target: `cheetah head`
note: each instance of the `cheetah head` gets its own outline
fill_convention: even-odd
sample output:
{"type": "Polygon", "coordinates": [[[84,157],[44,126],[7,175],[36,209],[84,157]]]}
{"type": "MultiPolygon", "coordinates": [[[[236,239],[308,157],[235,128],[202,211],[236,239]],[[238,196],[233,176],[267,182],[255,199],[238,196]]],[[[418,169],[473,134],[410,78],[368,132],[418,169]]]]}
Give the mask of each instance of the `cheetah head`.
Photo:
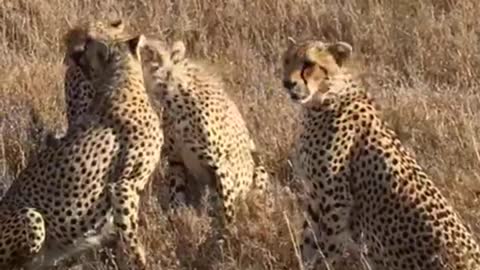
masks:
{"type": "Polygon", "coordinates": [[[147,89],[154,89],[159,86],[158,83],[165,83],[169,81],[173,68],[186,59],[186,49],[185,44],[181,41],[177,41],[170,45],[162,41],[152,38],[148,38],[146,44],[141,50],[145,84],[147,89]]]}
{"type": "Polygon", "coordinates": [[[344,64],[350,57],[352,53],[352,46],[345,42],[326,43],[321,41],[308,41],[300,43],[291,40],[290,45],[283,56],[283,85],[292,100],[302,103],[307,103],[316,93],[324,93],[327,89],[325,84],[331,76],[334,76],[340,72],[344,64]]]}
{"type": "Polygon", "coordinates": [[[127,65],[129,70],[134,69],[141,73],[141,60],[140,51],[144,45],[146,39],[142,34],[134,37],[130,37],[122,40],[114,40],[106,41],[99,39],[90,38],[86,40],[83,53],[79,57],[77,61],[79,66],[87,78],[94,83],[100,83],[102,78],[108,78],[115,75],[120,65],[124,69],[127,65]]]}
{"type": "Polygon", "coordinates": [[[81,57],[85,49],[85,46],[88,39],[118,39],[126,37],[128,34],[125,29],[125,23],[120,18],[115,20],[105,20],[91,21],[82,25],[80,25],[71,30],[64,36],[63,43],[66,48],[66,52],[63,64],[70,65],[76,64],[81,57]]]}

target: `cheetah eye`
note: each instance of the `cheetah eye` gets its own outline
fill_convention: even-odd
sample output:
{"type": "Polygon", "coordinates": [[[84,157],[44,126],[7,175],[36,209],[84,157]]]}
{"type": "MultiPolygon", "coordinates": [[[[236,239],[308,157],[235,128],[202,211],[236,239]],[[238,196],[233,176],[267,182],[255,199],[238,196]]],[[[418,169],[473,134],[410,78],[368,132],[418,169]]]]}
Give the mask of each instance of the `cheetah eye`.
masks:
{"type": "Polygon", "coordinates": [[[314,66],[315,64],[314,62],[307,60],[305,61],[304,61],[303,65],[302,70],[310,68],[314,66]]]}
{"type": "Polygon", "coordinates": [[[153,62],[153,63],[150,64],[150,70],[153,72],[157,71],[160,67],[158,63],[153,62]]]}
{"type": "Polygon", "coordinates": [[[328,69],[321,65],[319,65],[311,61],[307,60],[303,63],[301,74],[302,72],[302,76],[304,76],[306,72],[307,73],[311,73],[312,71],[312,67],[315,67],[324,72],[327,77],[329,74],[328,69]]]}
{"type": "Polygon", "coordinates": [[[310,73],[310,70],[308,70],[314,66],[314,63],[310,61],[306,60],[308,61],[304,61],[304,62],[301,69],[301,76],[304,77],[305,77],[306,74],[310,73]]]}

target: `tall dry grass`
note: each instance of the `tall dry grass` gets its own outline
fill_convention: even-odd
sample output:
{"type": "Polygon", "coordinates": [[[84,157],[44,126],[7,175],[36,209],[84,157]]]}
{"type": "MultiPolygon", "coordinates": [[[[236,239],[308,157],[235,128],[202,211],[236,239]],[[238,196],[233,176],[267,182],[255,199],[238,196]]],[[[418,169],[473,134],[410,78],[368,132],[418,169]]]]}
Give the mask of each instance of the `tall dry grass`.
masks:
{"type": "MultiPolygon", "coordinates": [[[[214,233],[206,206],[188,210],[169,221],[158,205],[165,187],[160,176],[142,211],[145,239],[151,264],[166,269],[299,269],[294,250],[300,216],[294,194],[298,186],[289,178],[288,153],[295,136],[297,112],[280,87],[280,56],[290,35],[295,38],[314,37],[330,40],[345,40],[353,45],[367,85],[383,109],[386,119],[399,134],[404,143],[415,152],[420,162],[476,232],[480,232],[479,216],[480,176],[480,42],[480,3],[476,0],[361,0],[355,1],[333,0],[255,0],[251,1],[189,0],[162,1],[144,0],[71,0],[0,0],[0,182],[7,186],[33,155],[47,132],[65,129],[63,89],[60,38],[68,27],[83,19],[105,18],[116,12],[122,14],[137,31],[160,34],[166,40],[182,39],[187,43],[190,56],[207,59],[222,71],[230,92],[246,117],[270,169],[276,173],[276,211],[269,216],[246,210],[240,217],[236,234],[228,238],[222,249],[213,238],[214,233]]],[[[100,262],[90,262],[91,269],[102,269],[100,262]]]]}

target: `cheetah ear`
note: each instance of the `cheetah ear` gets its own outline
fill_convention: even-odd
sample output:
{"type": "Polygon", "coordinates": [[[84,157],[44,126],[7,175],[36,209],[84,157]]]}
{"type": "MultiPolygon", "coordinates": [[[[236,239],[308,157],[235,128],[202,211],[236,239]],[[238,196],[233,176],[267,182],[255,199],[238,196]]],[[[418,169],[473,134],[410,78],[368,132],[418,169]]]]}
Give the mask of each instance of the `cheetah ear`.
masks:
{"type": "Polygon", "coordinates": [[[177,63],[185,58],[186,48],[186,47],[183,41],[176,41],[172,46],[171,56],[170,56],[173,63],[177,63]]]}
{"type": "Polygon", "coordinates": [[[332,55],[339,66],[342,66],[345,62],[345,61],[349,59],[351,55],[353,50],[352,46],[349,43],[341,41],[328,45],[327,49],[332,55]]]}
{"type": "Polygon", "coordinates": [[[127,43],[129,47],[131,53],[137,57],[140,55],[140,49],[145,45],[146,41],[145,37],[144,35],[140,35],[128,40],[127,43]]]}

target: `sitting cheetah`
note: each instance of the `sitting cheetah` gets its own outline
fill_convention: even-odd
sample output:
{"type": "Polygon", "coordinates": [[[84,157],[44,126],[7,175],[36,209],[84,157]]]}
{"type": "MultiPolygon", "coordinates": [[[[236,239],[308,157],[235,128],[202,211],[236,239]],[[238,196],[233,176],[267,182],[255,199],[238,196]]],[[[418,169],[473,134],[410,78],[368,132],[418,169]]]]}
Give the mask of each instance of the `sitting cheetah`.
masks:
{"type": "Polygon", "coordinates": [[[348,240],[352,239],[358,242],[362,238],[367,250],[365,255],[374,269],[384,269],[401,270],[480,269],[480,249],[469,229],[411,155],[406,150],[395,134],[379,116],[372,99],[353,76],[345,64],[350,58],[352,47],[345,42],[327,43],[319,41],[307,41],[291,45],[284,54],[284,73],[283,84],[291,99],[301,104],[303,112],[302,133],[298,141],[295,167],[298,174],[306,181],[309,188],[309,198],[305,208],[307,215],[304,227],[301,251],[304,263],[314,265],[316,261],[324,256],[324,263],[316,266],[335,265],[348,240]]]}
{"type": "Polygon", "coordinates": [[[138,222],[139,194],[147,183],[160,158],[160,151],[163,140],[159,127],[159,120],[149,101],[145,90],[139,50],[144,45],[144,36],[106,43],[90,38],[86,39],[82,54],[73,59],[97,90],[91,108],[71,127],[71,131],[54,145],[48,147],[38,155],[38,159],[31,161],[14,182],[1,202],[0,239],[0,264],[7,265],[24,258],[34,258],[26,264],[27,269],[42,269],[54,265],[59,260],[83,250],[101,244],[117,235],[122,248],[126,250],[129,260],[134,266],[127,269],[146,269],[145,254],[137,236],[138,222]]]}
{"type": "Polygon", "coordinates": [[[255,144],[251,138],[245,122],[235,103],[228,97],[219,78],[200,64],[185,57],[185,46],[183,42],[177,40],[172,46],[150,39],[142,51],[143,55],[145,82],[148,90],[161,101],[163,106],[162,117],[165,142],[162,152],[167,158],[169,166],[166,173],[166,177],[170,183],[170,194],[171,206],[185,203],[186,172],[191,173],[197,181],[204,181],[208,183],[215,183],[217,192],[223,204],[224,216],[227,223],[231,223],[234,217],[234,201],[254,187],[261,193],[265,194],[269,185],[269,177],[263,166],[254,161],[255,144]]]}

